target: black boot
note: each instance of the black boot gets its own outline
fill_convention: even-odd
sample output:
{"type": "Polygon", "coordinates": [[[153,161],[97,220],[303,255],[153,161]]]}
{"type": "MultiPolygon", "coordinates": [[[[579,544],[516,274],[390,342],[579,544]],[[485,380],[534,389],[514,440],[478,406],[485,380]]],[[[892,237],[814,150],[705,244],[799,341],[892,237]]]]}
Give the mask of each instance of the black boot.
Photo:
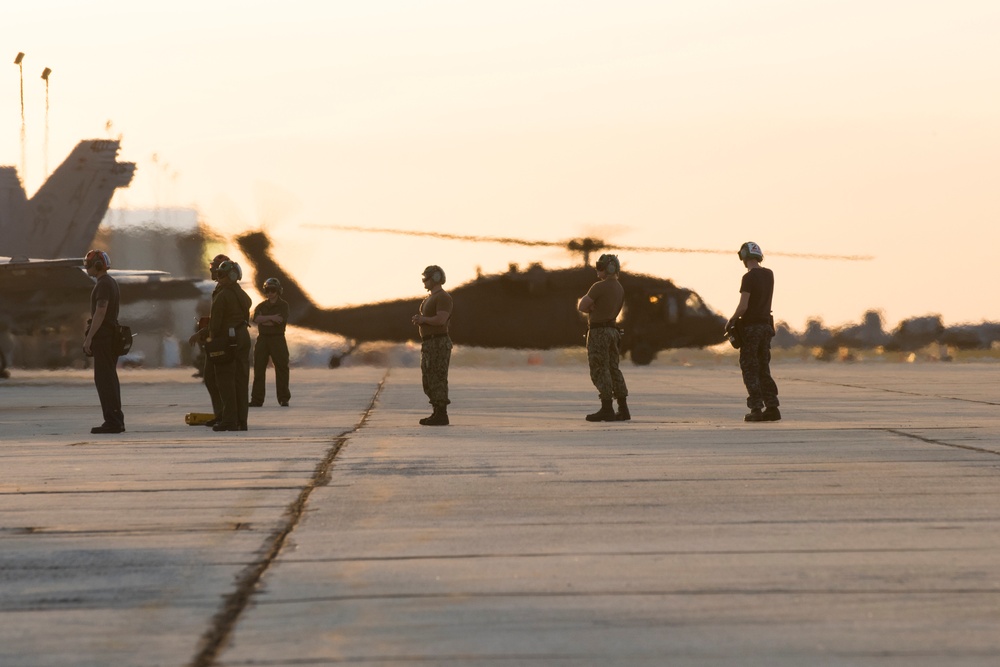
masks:
{"type": "Polygon", "coordinates": [[[617,418],[612,406],[612,400],[601,400],[602,406],[598,412],[586,415],[586,420],[591,422],[610,421],[616,421],[617,418]]]}
{"type": "Polygon", "coordinates": [[[429,425],[434,426],[449,425],[449,420],[446,406],[438,407],[435,406],[432,415],[429,416],[420,420],[420,425],[429,425]]]}
{"type": "Polygon", "coordinates": [[[779,410],[777,406],[771,407],[766,407],[762,414],[762,421],[777,421],[781,420],[781,415],[779,410]]]}
{"type": "Polygon", "coordinates": [[[618,399],[618,410],[616,414],[616,421],[629,421],[631,418],[629,410],[627,403],[626,398],[623,397],[618,399]]]}
{"type": "Polygon", "coordinates": [[[762,410],[759,408],[752,408],[750,412],[744,416],[744,422],[760,422],[764,421],[764,416],[762,410]]]}

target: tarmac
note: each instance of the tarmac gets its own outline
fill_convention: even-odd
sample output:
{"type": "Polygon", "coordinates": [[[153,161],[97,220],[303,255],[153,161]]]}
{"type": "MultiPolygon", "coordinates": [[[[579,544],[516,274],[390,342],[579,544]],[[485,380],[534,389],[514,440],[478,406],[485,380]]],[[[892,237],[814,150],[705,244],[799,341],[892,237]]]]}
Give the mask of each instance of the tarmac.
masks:
{"type": "Polygon", "coordinates": [[[451,427],[420,427],[416,421],[429,413],[417,368],[293,369],[291,407],[278,408],[270,381],[266,405],[251,412],[248,433],[222,433],[184,424],[184,413],[206,411],[208,395],[189,370],[121,372],[127,433],[90,435],[100,418],[96,392],[86,371],[15,373],[0,385],[0,665],[7,667],[130,666],[541,665],[894,665],[1000,665],[1000,363],[787,363],[775,364],[784,419],[777,423],[744,424],[744,391],[735,365],[623,367],[631,391],[629,423],[586,423],[582,416],[600,406],[584,365],[451,369],[451,427]]]}

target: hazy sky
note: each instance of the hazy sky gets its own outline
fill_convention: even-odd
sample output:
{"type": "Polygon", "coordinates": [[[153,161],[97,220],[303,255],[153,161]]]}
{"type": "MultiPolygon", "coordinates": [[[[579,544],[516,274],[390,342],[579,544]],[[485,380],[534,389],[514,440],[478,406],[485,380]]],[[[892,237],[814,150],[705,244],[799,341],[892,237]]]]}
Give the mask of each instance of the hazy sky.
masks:
{"type": "Polygon", "coordinates": [[[112,206],[196,206],[208,224],[227,234],[264,224],[276,239],[276,253],[321,303],[335,305],[420,294],[419,272],[429,262],[444,265],[452,285],[515,262],[561,267],[579,261],[565,252],[320,231],[302,225],[325,223],[559,240],[592,234],[620,244],[732,249],[726,256],[622,253],[624,269],[666,277],[695,290],[726,317],[734,310],[742,268],[734,253],[745,239],[772,251],[875,255],[868,263],[766,258],[776,274],[775,316],[800,329],[811,315],[833,324],[858,320],[867,308],[882,308],[890,326],[907,317],[939,312],[948,323],[1000,319],[994,285],[1000,232],[1000,3],[993,0],[813,0],[561,1],[187,1],[163,3],[34,0],[4,5],[0,30],[7,66],[0,69],[0,164],[20,163],[19,51],[23,51],[27,129],[27,188],[32,194],[44,176],[45,90],[40,71],[51,66],[48,163],[51,171],[82,138],[124,135],[121,158],[139,163],[137,178],[112,206]]]}

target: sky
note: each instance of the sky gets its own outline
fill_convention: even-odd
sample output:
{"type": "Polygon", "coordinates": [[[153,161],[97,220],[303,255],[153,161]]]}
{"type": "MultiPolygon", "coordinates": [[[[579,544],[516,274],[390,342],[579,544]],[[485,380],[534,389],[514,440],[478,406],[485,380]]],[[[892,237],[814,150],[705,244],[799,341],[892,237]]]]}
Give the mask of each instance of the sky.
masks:
{"type": "Polygon", "coordinates": [[[121,159],[138,163],[136,179],[111,205],[130,208],[196,207],[204,223],[226,236],[262,227],[273,236],[276,256],[322,305],[334,306],[421,295],[420,271],[429,263],[444,266],[452,286],[515,263],[565,267],[581,261],[566,251],[323,230],[315,225],[346,225],[559,241],[591,235],[621,245],[731,250],[730,254],[619,253],[625,270],[659,276],[696,291],[726,317],[735,309],[742,269],[735,252],[744,240],[759,242],[776,277],[774,316],[800,331],[811,317],[833,326],[858,321],[867,309],[882,309],[889,329],[905,318],[939,313],[947,324],[1000,320],[1000,302],[993,289],[1000,228],[1000,4],[992,0],[717,0],[681,1],[507,0],[500,2],[444,0],[303,1],[176,0],[172,3],[34,0],[4,7],[0,35],[9,65],[0,68],[0,164],[21,165],[20,79],[14,56],[24,51],[26,189],[32,194],[80,139],[122,136],[121,159]],[[770,256],[769,252],[871,255],[871,261],[834,261],[770,256]],[[47,113],[42,68],[51,67],[47,113]]]}

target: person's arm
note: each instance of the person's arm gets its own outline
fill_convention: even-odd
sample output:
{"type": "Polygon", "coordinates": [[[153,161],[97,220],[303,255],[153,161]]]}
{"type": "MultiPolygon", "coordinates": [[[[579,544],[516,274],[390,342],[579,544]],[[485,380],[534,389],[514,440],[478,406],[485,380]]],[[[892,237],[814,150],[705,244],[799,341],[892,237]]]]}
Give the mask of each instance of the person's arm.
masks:
{"type": "Polygon", "coordinates": [[[741,298],[736,310],[732,317],[731,317],[727,326],[733,326],[737,320],[745,314],[748,308],[750,297],[750,292],[741,292],[741,298]]]}
{"type": "Polygon", "coordinates": [[[215,297],[212,304],[209,331],[209,337],[213,339],[222,338],[226,336],[225,315],[227,307],[226,302],[229,297],[228,290],[224,290],[215,297]]]}
{"type": "Polygon", "coordinates": [[[412,324],[430,326],[442,326],[446,324],[450,316],[450,311],[439,310],[436,314],[430,317],[418,314],[414,316],[412,324]]]}
{"type": "Polygon", "coordinates": [[[589,314],[593,310],[595,303],[594,299],[588,294],[581,298],[578,304],[578,310],[582,313],[589,314]]]}
{"type": "Polygon", "coordinates": [[[108,308],[108,301],[104,299],[99,299],[97,303],[95,311],[92,317],[91,325],[87,332],[83,347],[84,351],[88,356],[92,355],[91,346],[93,337],[104,321],[108,308]]]}

